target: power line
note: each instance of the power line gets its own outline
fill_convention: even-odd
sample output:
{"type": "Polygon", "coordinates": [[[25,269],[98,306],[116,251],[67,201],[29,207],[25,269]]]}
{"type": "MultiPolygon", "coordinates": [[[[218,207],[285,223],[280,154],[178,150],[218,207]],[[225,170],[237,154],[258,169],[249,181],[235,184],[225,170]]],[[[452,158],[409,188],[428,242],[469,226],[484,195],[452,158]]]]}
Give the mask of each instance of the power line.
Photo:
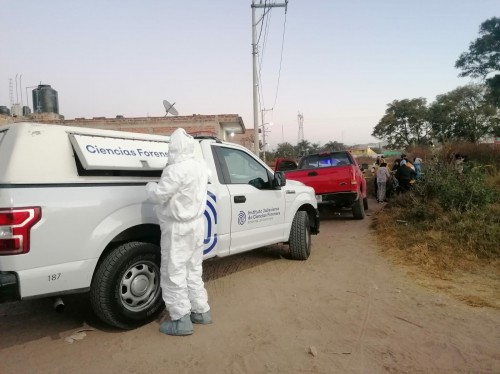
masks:
{"type": "MultiPolygon", "coordinates": [[[[259,148],[258,115],[258,103],[261,99],[259,94],[262,94],[262,89],[259,89],[260,85],[259,79],[262,62],[262,58],[260,61],[260,66],[257,70],[257,65],[259,57],[256,28],[259,22],[264,22],[265,15],[274,7],[284,7],[286,11],[288,0],[283,3],[278,4],[276,2],[268,4],[266,0],[264,5],[255,3],[255,0],[252,0],[251,8],[252,10],[252,36],[253,82],[253,101],[254,135],[254,150],[256,155],[258,156],[260,152],[259,148]],[[259,8],[264,8],[264,13],[261,19],[256,23],[255,10],[259,8]]],[[[269,21],[268,21],[264,30],[268,30],[269,21]]],[[[265,31],[264,37],[267,38],[267,31],[265,31]]],[[[265,27],[261,24],[261,30],[265,27]]],[[[259,34],[259,42],[261,36],[259,34]]]]}
{"type": "MultiPolygon", "coordinates": [[[[265,20],[264,34],[262,46],[262,50],[260,54],[258,54],[259,66],[258,72],[259,86],[259,92],[260,96],[259,100],[259,104],[265,103],[264,96],[264,91],[262,81],[262,75],[261,73],[264,56],[265,51],[267,43],[267,37],[269,33],[269,28],[271,17],[271,13],[266,17],[265,10],[261,20],[261,35],[262,33],[262,26],[265,20]]],[[[286,17],[287,13],[285,9],[285,16],[283,24],[282,41],[281,46],[279,67],[274,100],[271,110],[276,106],[279,89],[283,58],[284,44],[286,29],[286,17]]],[[[268,9],[269,7],[268,12],[273,9],[271,8],[272,4],[267,5],[267,0],[266,1],[265,5],[268,9]]]]}
{"type": "Polygon", "coordinates": [[[263,20],[266,14],[267,0],[265,0],[264,5],[264,9],[261,21],[261,27],[259,32],[259,36],[257,40],[257,45],[259,44],[262,32],[263,26],[263,20]]]}
{"type": "Polygon", "coordinates": [[[277,100],[278,93],[279,89],[280,79],[282,64],[283,55],[284,45],[285,36],[286,22],[286,13],[287,15],[286,11],[285,14],[284,22],[283,26],[282,43],[280,57],[280,61],[278,74],[277,85],[275,95],[275,99],[273,104],[273,108],[275,107],[277,100]]]}
{"type": "MultiPolygon", "coordinates": [[[[260,107],[265,104],[264,95],[264,91],[262,81],[262,77],[261,72],[263,59],[266,46],[267,42],[267,37],[269,29],[270,20],[272,8],[272,3],[266,12],[266,6],[267,0],[266,0],[264,6],[264,11],[262,15],[261,21],[261,33],[262,31],[262,27],[265,21],[266,24],[264,28],[264,36],[263,40],[261,53],[257,55],[259,62],[258,76],[259,88],[259,96],[260,94],[259,103],[260,107]]],[[[259,38],[260,41],[260,35],[259,38]]]]}

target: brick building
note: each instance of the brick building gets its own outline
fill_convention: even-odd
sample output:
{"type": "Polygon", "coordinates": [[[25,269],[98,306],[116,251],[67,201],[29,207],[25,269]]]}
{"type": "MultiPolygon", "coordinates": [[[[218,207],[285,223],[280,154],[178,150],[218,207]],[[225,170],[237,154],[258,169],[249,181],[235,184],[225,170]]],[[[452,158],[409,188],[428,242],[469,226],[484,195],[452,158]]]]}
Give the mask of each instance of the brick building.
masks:
{"type": "Polygon", "coordinates": [[[40,114],[32,114],[28,117],[18,117],[4,116],[0,115],[0,125],[9,123],[22,122],[36,122],[69,126],[106,129],[164,135],[169,135],[177,128],[182,127],[189,133],[193,135],[206,135],[215,136],[223,140],[240,144],[253,151],[253,130],[246,132],[242,118],[236,114],[204,115],[180,116],[156,117],[148,117],[126,118],[118,115],[116,118],[94,117],[90,119],[82,118],[78,118],[67,120],[61,116],[53,113],[42,113],[40,114]]]}

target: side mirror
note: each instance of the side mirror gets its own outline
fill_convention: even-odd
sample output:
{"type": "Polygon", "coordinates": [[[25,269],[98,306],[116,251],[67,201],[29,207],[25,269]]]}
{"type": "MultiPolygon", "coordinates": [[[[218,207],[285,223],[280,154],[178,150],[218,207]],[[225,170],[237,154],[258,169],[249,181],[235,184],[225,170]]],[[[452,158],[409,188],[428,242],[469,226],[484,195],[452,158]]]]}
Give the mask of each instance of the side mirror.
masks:
{"type": "Polygon", "coordinates": [[[275,189],[279,189],[284,186],[286,185],[286,178],[285,173],[281,171],[276,171],[278,172],[275,172],[273,180],[273,186],[275,189]]]}

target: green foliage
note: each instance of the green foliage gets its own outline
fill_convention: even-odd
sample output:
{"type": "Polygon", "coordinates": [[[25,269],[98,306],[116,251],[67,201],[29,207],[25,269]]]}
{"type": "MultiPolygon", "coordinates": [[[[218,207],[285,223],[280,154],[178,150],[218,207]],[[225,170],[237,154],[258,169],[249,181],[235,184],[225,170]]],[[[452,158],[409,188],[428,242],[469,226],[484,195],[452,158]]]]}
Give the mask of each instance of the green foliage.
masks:
{"type": "Polygon", "coordinates": [[[496,184],[500,184],[500,176],[497,172],[500,168],[500,148],[490,144],[456,143],[449,143],[439,149],[422,147],[410,147],[407,151],[411,157],[418,156],[424,158],[423,169],[423,176],[414,186],[412,191],[397,198],[393,203],[399,206],[408,208],[408,220],[416,221],[429,219],[444,212],[455,211],[461,212],[481,210],[486,206],[490,204],[500,203],[500,190],[496,184]],[[465,155],[466,159],[463,174],[458,174],[454,166],[455,154],[465,155]]]}
{"type": "Polygon", "coordinates": [[[500,228],[500,204],[492,205],[486,205],[483,209],[477,209],[463,213],[458,211],[452,211],[447,218],[450,233],[456,241],[463,247],[463,251],[474,253],[483,258],[500,258],[500,228]]]}
{"type": "Polygon", "coordinates": [[[483,22],[480,26],[479,34],[481,36],[469,45],[469,51],[462,53],[456,62],[455,67],[463,71],[459,75],[463,77],[470,76],[475,78],[480,77],[484,78],[492,72],[500,71],[500,18],[494,17],[483,22]]]}
{"type": "Polygon", "coordinates": [[[472,254],[478,257],[488,259],[500,259],[500,229],[500,204],[496,203],[486,205],[480,208],[463,211],[451,209],[443,209],[435,200],[428,200],[424,202],[415,195],[406,194],[400,196],[390,206],[388,212],[394,222],[398,220],[407,222],[411,225],[407,232],[414,237],[421,237],[425,241],[429,248],[434,248],[435,251],[446,251],[446,248],[452,248],[455,256],[462,254],[472,254]]]}
{"type": "Polygon", "coordinates": [[[395,100],[389,104],[386,113],[375,127],[372,135],[377,138],[389,140],[388,148],[405,147],[412,145],[429,143],[432,136],[442,143],[452,140],[463,140],[473,142],[477,142],[486,135],[497,135],[500,130],[500,117],[498,111],[500,104],[500,50],[500,18],[494,17],[485,21],[481,24],[479,32],[480,36],[470,44],[468,52],[462,53],[454,66],[461,70],[460,76],[469,76],[475,78],[484,78],[486,85],[470,85],[458,88],[445,94],[437,96],[436,101],[428,108],[424,98],[414,99],[395,100]]]}
{"type": "Polygon", "coordinates": [[[448,211],[453,210],[461,212],[470,211],[480,209],[487,205],[498,201],[498,192],[486,183],[486,174],[484,169],[470,165],[464,169],[464,173],[460,175],[449,165],[444,164],[437,162],[431,162],[426,166],[425,173],[425,177],[415,185],[413,193],[422,198],[423,202],[435,199],[443,209],[448,211]]]}
{"type": "Polygon", "coordinates": [[[488,89],[487,97],[492,104],[500,108],[500,74],[497,74],[487,79],[487,76],[493,73],[498,73],[500,70],[500,18],[494,17],[485,21],[481,24],[479,32],[480,37],[470,43],[468,52],[462,53],[456,62],[455,67],[462,70],[460,76],[464,77],[469,76],[475,78],[481,78],[486,79],[486,85],[488,89]]]}
{"type": "MultiPolygon", "coordinates": [[[[500,108],[500,74],[498,74],[493,77],[486,79],[487,91],[486,98],[490,103],[490,104],[500,108]]],[[[498,128],[495,130],[495,134],[500,134],[500,127],[496,127],[498,128]]]]}
{"type": "Polygon", "coordinates": [[[428,121],[428,112],[426,99],[422,98],[395,100],[389,104],[386,113],[375,127],[372,136],[381,139],[388,140],[388,148],[404,148],[414,144],[425,144],[430,141],[431,127],[428,121]]]}
{"type": "Polygon", "coordinates": [[[308,151],[310,152],[308,153],[316,153],[320,151],[321,149],[321,147],[319,143],[312,143],[308,151]]]}
{"type": "Polygon", "coordinates": [[[298,145],[293,145],[287,142],[278,144],[275,153],[268,153],[268,159],[279,158],[286,158],[297,159],[304,155],[315,153],[323,151],[336,151],[345,150],[346,146],[342,143],[335,141],[330,141],[321,147],[319,143],[312,143],[306,140],[304,140],[297,144],[298,145]]]}
{"type": "Polygon", "coordinates": [[[462,140],[469,141],[474,143],[479,141],[482,137],[489,134],[493,134],[495,128],[500,121],[497,115],[497,109],[485,98],[486,92],[485,85],[470,85],[459,87],[445,94],[437,96],[436,101],[429,107],[429,116],[434,136],[441,142],[445,142],[451,140],[462,140]]]}
{"type": "MultiPolygon", "coordinates": [[[[439,150],[434,149],[433,155],[425,159],[423,166],[424,177],[415,184],[411,192],[403,194],[391,199],[385,214],[394,222],[406,222],[408,226],[407,233],[413,237],[421,237],[422,248],[418,245],[412,247],[412,252],[427,248],[438,257],[442,255],[446,260],[440,266],[447,267],[447,263],[461,256],[468,258],[472,256],[489,260],[500,258],[500,177],[497,166],[500,162],[500,148],[484,144],[456,143],[449,144],[439,150]],[[463,174],[459,175],[454,168],[454,155],[458,153],[467,155],[463,174]]],[[[427,264],[428,252],[422,252],[423,263],[427,264]]],[[[414,148],[413,152],[424,153],[424,149],[414,148]]]]}
{"type": "Polygon", "coordinates": [[[386,113],[375,127],[372,134],[375,138],[388,140],[387,148],[407,148],[411,146],[431,144],[431,139],[436,139],[441,143],[460,140],[475,143],[480,141],[485,136],[498,134],[500,130],[500,112],[492,103],[490,93],[484,85],[473,84],[460,87],[445,94],[438,95],[435,101],[428,108],[424,98],[396,100],[389,104],[386,113]]]}
{"type": "Polygon", "coordinates": [[[306,154],[312,153],[312,145],[309,141],[305,140],[303,140],[297,144],[296,147],[296,151],[299,156],[308,155],[306,154]]]}
{"type": "Polygon", "coordinates": [[[342,143],[335,141],[329,141],[320,149],[323,151],[341,151],[346,149],[346,146],[342,143]]]}
{"type": "Polygon", "coordinates": [[[286,143],[282,143],[278,144],[276,151],[274,153],[275,158],[293,158],[291,159],[297,158],[298,154],[295,147],[291,143],[285,142],[286,143]]]}

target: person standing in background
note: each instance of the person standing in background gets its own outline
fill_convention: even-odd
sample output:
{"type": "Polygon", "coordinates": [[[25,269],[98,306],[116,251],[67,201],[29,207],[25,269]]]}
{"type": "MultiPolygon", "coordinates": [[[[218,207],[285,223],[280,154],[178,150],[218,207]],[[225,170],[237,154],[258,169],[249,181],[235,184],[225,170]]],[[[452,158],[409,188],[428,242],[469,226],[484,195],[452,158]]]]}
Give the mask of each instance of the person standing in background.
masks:
{"type": "Polygon", "coordinates": [[[378,169],[376,177],[377,181],[377,200],[380,204],[386,201],[386,188],[387,182],[391,175],[389,171],[387,169],[387,165],[384,161],[378,169]]]}
{"type": "Polygon", "coordinates": [[[417,179],[419,179],[422,173],[422,164],[423,162],[421,158],[417,157],[415,157],[414,160],[414,165],[417,179]]]}
{"type": "Polygon", "coordinates": [[[464,162],[464,157],[460,154],[457,153],[455,156],[454,166],[456,171],[459,175],[461,175],[463,174],[464,162]]]}
{"type": "Polygon", "coordinates": [[[377,173],[380,166],[381,160],[380,162],[380,157],[378,156],[375,162],[372,166],[371,171],[372,175],[374,178],[374,184],[375,196],[377,196],[378,187],[377,182],[377,173]]]}

